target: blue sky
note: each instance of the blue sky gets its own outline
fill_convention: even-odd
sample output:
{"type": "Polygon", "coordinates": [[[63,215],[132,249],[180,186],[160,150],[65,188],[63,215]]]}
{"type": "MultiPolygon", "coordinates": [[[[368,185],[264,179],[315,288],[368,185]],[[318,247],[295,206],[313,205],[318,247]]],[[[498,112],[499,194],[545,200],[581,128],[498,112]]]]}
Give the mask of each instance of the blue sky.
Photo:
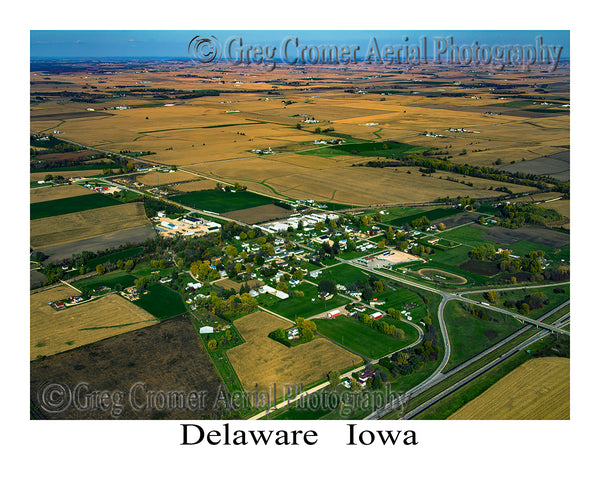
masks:
{"type": "Polygon", "coordinates": [[[116,57],[188,57],[187,47],[190,40],[197,35],[205,36],[214,35],[222,45],[230,36],[240,36],[246,44],[274,45],[278,47],[286,36],[297,36],[302,44],[333,43],[337,45],[348,44],[360,45],[362,52],[366,51],[370,38],[375,37],[379,45],[387,44],[416,44],[422,36],[427,38],[428,47],[432,46],[435,38],[452,36],[455,45],[471,44],[476,41],[481,45],[534,45],[538,36],[542,36],[544,44],[562,46],[561,59],[569,58],[569,30],[506,30],[477,31],[473,30],[420,31],[402,30],[397,31],[381,30],[356,30],[352,31],[336,30],[323,31],[309,30],[282,31],[246,30],[231,31],[219,30],[186,31],[182,30],[129,31],[120,30],[31,30],[30,35],[30,57],[85,58],[116,57]]]}

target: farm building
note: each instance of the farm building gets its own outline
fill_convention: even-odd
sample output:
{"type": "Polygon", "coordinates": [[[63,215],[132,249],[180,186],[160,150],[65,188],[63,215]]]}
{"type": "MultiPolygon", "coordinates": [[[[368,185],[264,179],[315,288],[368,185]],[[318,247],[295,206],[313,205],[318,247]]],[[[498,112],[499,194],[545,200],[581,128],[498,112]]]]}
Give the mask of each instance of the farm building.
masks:
{"type": "Polygon", "coordinates": [[[178,226],[171,223],[167,221],[162,221],[160,225],[166,228],[174,230],[179,228],[178,227],[178,226]]]}
{"type": "Polygon", "coordinates": [[[327,318],[334,318],[340,315],[342,315],[341,314],[340,310],[336,309],[336,310],[331,311],[327,313],[327,318]]]}
{"type": "Polygon", "coordinates": [[[204,326],[199,329],[199,333],[202,334],[207,334],[212,333],[214,332],[214,328],[210,326],[204,326]]]}
{"type": "Polygon", "coordinates": [[[383,315],[381,312],[376,312],[370,315],[370,317],[371,319],[376,320],[380,319],[383,315]]]}

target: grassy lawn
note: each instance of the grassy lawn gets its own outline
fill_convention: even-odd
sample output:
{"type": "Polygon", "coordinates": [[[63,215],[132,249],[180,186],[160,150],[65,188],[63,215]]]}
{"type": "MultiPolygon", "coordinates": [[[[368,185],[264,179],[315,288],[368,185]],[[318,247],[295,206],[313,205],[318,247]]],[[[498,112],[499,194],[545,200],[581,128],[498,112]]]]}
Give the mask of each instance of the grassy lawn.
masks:
{"type": "Polygon", "coordinates": [[[477,247],[486,244],[492,244],[497,247],[500,246],[493,241],[481,238],[487,232],[484,230],[469,226],[464,226],[450,231],[441,232],[435,236],[442,238],[458,243],[473,247],[477,247]]]}
{"type": "Polygon", "coordinates": [[[214,189],[215,190],[205,190],[178,195],[170,197],[171,200],[193,208],[205,210],[220,213],[272,204],[272,199],[251,192],[243,191],[232,193],[214,189]]]}
{"type": "Polygon", "coordinates": [[[147,287],[147,293],[143,293],[138,300],[133,303],[149,312],[160,320],[164,320],[186,312],[186,307],[179,293],[170,288],[160,284],[152,284],[147,287]]]}
{"type": "Polygon", "coordinates": [[[523,326],[515,319],[498,313],[485,310],[491,320],[483,320],[476,316],[465,311],[459,302],[451,301],[446,306],[444,312],[444,318],[451,344],[451,353],[449,361],[444,371],[448,371],[506,337],[523,326]]]}
{"type": "Polygon", "coordinates": [[[364,280],[368,279],[368,274],[364,273],[364,271],[351,265],[345,264],[340,264],[323,270],[321,275],[316,279],[316,283],[323,278],[327,278],[336,282],[337,284],[346,285],[352,284],[360,280],[364,280]]]}
{"type": "Polygon", "coordinates": [[[434,249],[434,253],[431,257],[437,261],[437,262],[447,264],[453,266],[457,266],[463,263],[468,261],[470,258],[468,254],[472,249],[471,247],[461,245],[459,246],[451,247],[444,251],[434,249]]]}
{"type": "MultiPolygon", "coordinates": [[[[375,329],[361,323],[357,320],[346,316],[339,316],[333,319],[314,319],[317,326],[317,331],[328,338],[337,342],[344,346],[370,358],[379,358],[389,354],[411,343],[410,338],[413,335],[406,335],[405,339],[401,341],[393,337],[384,334],[375,329]]],[[[408,326],[405,325],[406,331],[408,331],[408,326]]]]}
{"type": "MultiPolygon", "coordinates": [[[[406,309],[410,314],[414,322],[417,322],[423,319],[427,314],[427,310],[420,296],[415,292],[402,288],[400,288],[394,291],[389,290],[377,295],[378,300],[382,300],[386,302],[385,305],[378,307],[387,311],[390,307],[401,311],[406,309]],[[416,304],[417,306],[410,309],[407,309],[406,305],[412,303],[416,304]]],[[[388,323],[392,323],[389,320],[388,323]]]]}
{"type": "Polygon", "coordinates": [[[316,286],[304,282],[289,291],[290,297],[282,301],[273,295],[269,294],[259,295],[258,300],[260,305],[291,320],[295,320],[296,317],[302,317],[307,318],[349,303],[349,300],[343,298],[338,295],[329,300],[322,300],[318,299],[318,290],[316,286]],[[293,291],[300,291],[304,293],[303,297],[293,295],[293,291]]]}
{"type": "Polygon", "coordinates": [[[124,288],[131,286],[133,286],[136,278],[135,276],[121,270],[115,270],[117,271],[110,272],[103,275],[98,275],[78,281],[72,284],[79,290],[92,290],[99,287],[105,286],[114,289],[116,285],[120,285],[124,288]]]}
{"type": "Polygon", "coordinates": [[[99,193],[92,194],[35,203],[30,205],[30,220],[60,215],[93,209],[121,204],[119,201],[109,196],[99,193]]]}

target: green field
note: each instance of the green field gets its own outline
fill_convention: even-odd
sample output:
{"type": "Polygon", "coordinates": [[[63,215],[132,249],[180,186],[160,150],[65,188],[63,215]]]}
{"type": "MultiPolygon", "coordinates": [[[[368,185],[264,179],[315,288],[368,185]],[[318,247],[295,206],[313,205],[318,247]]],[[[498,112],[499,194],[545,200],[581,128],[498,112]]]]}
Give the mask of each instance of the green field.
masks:
{"type": "Polygon", "coordinates": [[[389,158],[406,155],[420,153],[428,149],[426,148],[393,141],[388,141],[384,142],[372,142],[348,143],[320,148],[311,149],[296,153],[301,154],[316,155],[324,157],[329,157],[341,155],[355,155],[363,157],[380,157],[389,158]]]}
{"type": "Polygon", "coordinates": [[[349,285],[361,280],[365,280],[369,278],[369,275],[362,270],[349,264],[340,264],[329,268],[322,270],[322,274],[313,281],[316,283],[325,278],[330,279],[341,285],[349,285]]]}
{"type": "Polygon", "coordinates": [[[490,320],[484,320],[465,311],[459,302],[451,301],[445,306],[444,317],[451,345],[451,353],[449,361],[444,371],[448,371],[501,340],[522,327],[521,323],[512,317],[482,309],[490,316],[490,320]]]}
{"type": "Polygon", "coordinates": [[[134,285],[135,280],[135,276],[121,270],[118,270],[102,275],[96,275],[92,277],[84,279],[72,284],[79,290],[92,290],[104,286],[114,289],[116,285],[120,285],[124,288],[134,285]]]}
{"type": "Polygon", "coordinates": [[[250,192],[243,191],[232,193],[214,189],[215,190],[205,190],[169,197],[169,199],[187,206],[197,209],[205,210],[218,213],[222,213],[265,205],[272,203],[273,199],[250,192]]]}
{"type": "Polygon", "coordinates": [[[322,300],[318,299],[318,291],[317,287],[303,281],[301,284],[289,291],[290,297],[284,300],[277,299],[274,295],[269,294],[259,295],[258,300],[260,305],[291,320],[300,317],[308,318],[346,304],[351,302],[337,295],[329,300],[322,300]],[[292,294],[296,291],[300,291],[304,293],[303,298],[292,294]]]}
{"type": "Polygon", "coordinates": [[[361,323],[356,319],[345,316],[339,316],[332,319],[315,319],[314,321],[317,326],[317,332],[360,354],[373,359],[379,358],[398,350],[414,341],[413,335],[409,335],[409,326],[405,325],[403,329],[407,334],[404,340],[401,341],[391,336],[386,335],[375,329],[361,323]]]}
{"type": "Polygon", "coordinates": [[[97,193],[36,203],[30,204],[30,219],[32,220],[83,211],[110,206],[121,204],[119,201],[109,196],[97,193]]]}
{"type": "Polygon", "coordinates": [[[134,303],[159,319],[164,320],[186,312],[186,307],[180,295],[172,289],[161,284],[152,284],[147,287],[147,293],[143,293],[134,303]]]}
{"type": "Polygon", "coordinates": [[[461,245],[459,246],[450,247],[446,250],[440,250],[434,249],[434,253],[431,257],[438,262],[454,266],[458,266],[470,259],[469,252],[473,249],[468,246],[461,245]]]}

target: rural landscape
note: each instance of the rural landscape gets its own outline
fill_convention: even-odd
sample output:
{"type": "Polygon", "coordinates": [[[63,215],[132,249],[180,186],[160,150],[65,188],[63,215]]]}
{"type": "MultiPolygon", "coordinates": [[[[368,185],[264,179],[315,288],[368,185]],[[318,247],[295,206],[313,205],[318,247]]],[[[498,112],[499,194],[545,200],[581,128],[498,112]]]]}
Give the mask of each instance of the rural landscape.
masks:
{"type": "Polygon", "coordinates": [[[511,66],[428,64],[280,65],[270,70],[263,65],[201,64],[185,56],[185,44],[179,58],[30,58],[30,418],[35,419],[94,419],[397,420],[570,419],[570,65],[566,58],[551,72],[547,65],[511,66]],[[55,404],[49,388],[58,385],[71,391],[70,402],[55,404]]]}

